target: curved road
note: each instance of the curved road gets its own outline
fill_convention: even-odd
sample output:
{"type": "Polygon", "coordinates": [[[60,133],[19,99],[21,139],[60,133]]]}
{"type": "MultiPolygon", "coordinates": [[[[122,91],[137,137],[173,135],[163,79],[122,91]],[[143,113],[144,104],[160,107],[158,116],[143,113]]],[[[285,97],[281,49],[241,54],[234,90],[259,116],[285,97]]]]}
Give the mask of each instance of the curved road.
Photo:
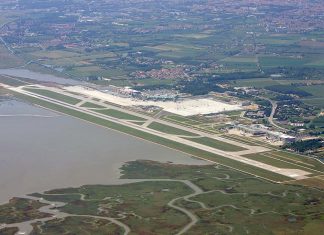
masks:
{"type": "Polygon", "coordinates": [[[268,119],[269,123],[273,126],[283,131],[290,131],[276,124],[273,119],[274,119],[274,116],[278,106],[277,102],[265,97],[259,96],[255,96],[258,98],[266,100],[270,102],[272,106],[271,114],[270,115],[268,119]]]}

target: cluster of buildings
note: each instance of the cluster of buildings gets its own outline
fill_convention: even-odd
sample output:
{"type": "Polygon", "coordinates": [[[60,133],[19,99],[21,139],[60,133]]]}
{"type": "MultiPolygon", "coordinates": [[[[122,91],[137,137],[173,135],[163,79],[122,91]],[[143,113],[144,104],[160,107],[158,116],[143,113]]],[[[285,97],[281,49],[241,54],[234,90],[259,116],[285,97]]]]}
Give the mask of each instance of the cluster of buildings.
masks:
{"type": "Polygon", "coordinates": [[[264,118],[266,116],[265,111],[259,110],[255,111],[246,111],[244,115],[244,116],[248,118],[255,119],[264,118]]]}
{"type": "Polygon", "coordinates": [[[119,96],[124,97],[135,97],[139,96],[141,92],[130,88],[131,87],[121,87],[110,85],[106,87],[105,86],[102,90],[102,92],[108,93],[119,96]]]}
{"type": "Polygon", "coordinates": [[[164,101],[170,101],[170,100],[174,101],[178,99],[178,93],[174,91],[165,89],[148,91],[140,91],[133,89],[130,87],[119,87],[110,85],[103,90],[103,92],[123,97],[134,98],[142,100],[164,101]]]}
{"type": "Polygon", "coordinates": [[[152,100],[157,101],[161,100],[164,101],[168,101],[173,100],[173,101],[177,100],[179,96],[178,92],[171,90],[163,89],[159,89],[161,90],[149,90],[141,92],[141,98],[145,100],[152,100]]]}
{"type": "Polygon", "coordinates": [[[255,18],[261,18],[260,26],[263,26],[267,31],[278,32],[303,32],[323,28],[323,14],[324,6],[322,1],[301,0],[290,1],[274,0],[246,0],[242,1],[228,0],[220,0],[216,1],[214,0],[204,4],[195,4],[192,8],[192,12],[211,12],[218,13],[221,11],[228,13],[226,14],[244,15],[255,18]]]}
{"type": "Polygon", "coordinates": [[[269,130],[269,128],[265,126],[257,124],[255,125],[248,125],[238,124],[234,126],[234,127],[242,132],[250,134],[254,136],[264,136],[269,139],[275,141],[281,141],[284,143],[289,143],[294,142],[298,139],[296,137],[285,134],[281,132],[273,131],[269,130]]]}
{"type": "Polygon", "coordinates": [[[185,71],[183,67],[179,66],[176,67],[172,68],[169,68],[155,69],[148,71],[137,71],[131,74],[133,76],[137,79],[151,78],[160,79],[182,79],[187,78],[189,77],[187,73],[185,71]]]}

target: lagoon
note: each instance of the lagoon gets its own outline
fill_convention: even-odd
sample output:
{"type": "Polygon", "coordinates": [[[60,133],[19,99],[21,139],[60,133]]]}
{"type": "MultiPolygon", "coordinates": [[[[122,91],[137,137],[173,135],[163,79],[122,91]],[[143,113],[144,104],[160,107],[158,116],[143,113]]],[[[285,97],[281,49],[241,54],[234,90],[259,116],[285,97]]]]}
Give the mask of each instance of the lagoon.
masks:
{"type": "Polygon", "coordinates": [[[119,169],[125,162],[142,159],[183,164],[206,164],[206,162],[192,158],[185,154],[130,136],[107,129],[70,117],[14,100],[8,100],[0,102],[0,179],[0,203],[4,203],[14,196],[22,196],[29,193],[40,192],[51,189],[78,186],[89,184],[114,184],[128,181],[119,179],[120,175],[119,169]]]}

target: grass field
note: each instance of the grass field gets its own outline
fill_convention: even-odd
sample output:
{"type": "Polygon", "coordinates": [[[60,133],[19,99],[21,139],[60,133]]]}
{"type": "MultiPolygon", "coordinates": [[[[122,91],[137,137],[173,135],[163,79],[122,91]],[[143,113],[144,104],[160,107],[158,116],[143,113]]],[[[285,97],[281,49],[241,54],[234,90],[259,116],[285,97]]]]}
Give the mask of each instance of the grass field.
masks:
{"type": "Polygon", "coordinates": [[[28,84],[24,82],[17,79],[6,77],[8,76],[0,76],[0,83],[6,84],[7,85],[16,87],[26,85],[28,84]]]}
{"type": "Polygon", "coordinates": [[[162,117],[167,120],[169,120],[184,124],[191,125],[197,125],[201,124],[201,122],[188,118],[180,116],[174,115],[170,115],[162,117]]]}
{"type": "Polygon", "coordinates": [[[81,107],[90,108],[106,108],[103,106],[99,105],[89,102],[87,102],[83,104],[82,103],[81,107]]]}
{"type": "Polygon", "coordinates": [[[268,37],[264,38],[260,38],[259,37],[258,42],[268,45],[279,45],[284,46],[296,43],[298,41],[298,37],[290,36],[290,37],[286,35],[269,35],[268,37]]]}
{"type": "Polygon", "coordinates": [[[306,104],[310,105],[315,106],[321,109],[324,109],[324,98],[313,98],[315,99],[310,98],[308,99],[303,99],[303,102],[306,104]]]}
{"type": "Polygon", "coordinates": [[[242,151],[247,149],[234,145],[224,142],[214,139],[207,137],[202,137],[200,138],[185,138],[188,140],[201,144],[214,148],[225,151],[232,152],[242,151]]]}
{"type": "Polygon", "coordinates": [[[219,134],[219,132],[215,129],[211,127],[212,124],[207,120],[198,120],[200,119],[194,116],[192,117],[184,117],[176,115],[166,115],[168,116],[164,116],[161,118],[167,121],[175,123],[180,125],[189,127],[200,131],[203,132],[211,134],[219,134]]]}
{"type": "Polygon", "coordinates": [[[324,189],[324,175],[316,177],[314,177],[302,180],[300,180],[296,182],[291,182],[291,184],[296,184],[297,182],[300,186],[301,185],[308,187],[312,187],[322,189],[324,189]]]}
{"type": "Polygon", "coordinates": [[[170,58],[177,59],[190,57],[194,57],[205,51],[203,47],[198,46],[193,43],[189,43],[188,44],[186,40],[180,40],[184,42],[185,43],[179,43],[179,41],[169,42],[171,43],[166,43],[154,46],[145,46],[141,48],[141,50],[153,52],[158,53],[157,56],[163,58],[170,58]]]}
{"type": "Polygon", "coordinates": [[[159,123],[155,122],[154,122],[147,126],[151,129],[159,131],[164,133],[176,135],[191,136],[196,136],[198,135],[187,131],[186,131],[176,128],[159,123]]]}
{"type": "Polygon", "coordinates": [[[112,117],[120,119],[129,120],[141,121],[145,121],[146,119],[133,115],[113,109],[105,109],[103,110],[95,110],[96,112],[112,117]]]}
{"type": "Polygon", "coordinates": [[[313,61],[305,65],[310,66],[315,67],[313,66],[323,68],[324,64],[324,60],[323,59],[320,59],[313,61]]]}
{"type": "Polygon", "coordinates": [[[211,35],[205,34],[201,34],[195,33],[197,34],[177,34],[173,36],[183,38],[198,39],[196,40],[207,38],[211,35]]]}
{"type": "Polygon", "coordinates": [[[262,154],[258,153],[260,154],[250,154],[242,156],[256,161],[258,161],[267,164],[277,167],[281,168],[294,169],[298,169],[306,171],[313,174],[321,174],[321,173],[314,170],[310,167],[308,167],[303,164],[297,163],[299,162],[294,162],[282,159],[283,158],[273,157],[272,155],[268,154],[262,154]]]}
{"type": "Polygon", "coordinates": [[[260,142],[257,140],[251,140],[253,139],[247,137],[243,138],[240,138],[239,136],[231,135],[227,135],[229,134],[222,136],[225,138],[231,139],[237,141],[250,145],[255,145],[264,146],[269,148],[273,150],[272,151],[263,153],[263,155],[277,159],[284,161],[288,161],[290,163],[297,164],[301,166],[309,168],[316,171],[324,171],[324,165],[315,159],[287,151],[280,150],[280,149],[270,145],[260,142]]]}
{"type": "Polygon", "coordinates": [[[46,61],[46,64],[51,64],[49,65],[64,67],[69,71],[71,66],[74,67],[72,71],[80,69],[80,71],[93,72],[95,67],[101,69],[98,67],[96,67],[94,62],[97,60],[109,60],[113,61],[116,54],[112,52],[102,52],[87,54],[81,53],[81,51],[71,51],[64,49],[62,50],[40,50],[29,53],[30,56],[34,58],[40,58],[46,61]]]}
{"type": "Polygon", "coordinates": [[[80,56],[80,54],[73,52],[66,51],[62,50],[55,50],[53,51],[41,51],[33,52],[32,55],[38,57],[45,59],[53,59],[64,58],[80,56]]]}
{"type": "Polygon", "coordinates": [[[37,94],[47,97],[64,102],[70,104],[74,105],[82,101],[76,98],[58,93],[51,91],[43,89],[42,89],[24,88],[24,90],[37,94]]]}
{"type": "Polygon", "coordinates": [[[251,79],[237,80],[236,83],[239,86],[246,86],[259,88],[263,88],[267,86],[276,85],[280,84],[278,82],[273,80],[269,78],[258,78],[256,79],[251,79]]]}
{"type": "Polygon", "coordinates": [[[313,105],[322,109],[324,109],[324,85],[311,85],[313,86],[308,86],[300,87],[300,89],[301,89],[311,94],[312,94],[312,96],[304,99],[303,100],[306,104],[313,105]]]}
{"type": "Polygon", "coordinates": [[[302,90],[303,88],[303,90],[308,92],[315,98],[324,98],[324,94],[323,89],[324,91],[324,85],[313,85],[309,86],[301,87],[302,90]]]}
{"type": "Polygon", "coordinates": [[[233,57],[228,57],[222,60],[222,61],[226,62],[247,63],[257,63],[257,58],[255,56],[251,56],[247,57],[249,56],[244,57],[240,56],[231,56],[233,57]]]}
{"type": "Polygon", "coordinates": [[[275,57],[270,56],[266,56],[264,57],[260,57],[259,62],[260,60],[260,65],[265,68],[282,66],[285,67],[296,67],[305,65],[308,61],[307,59],[294,58],[281,56],[273,56],[275,57]]]}
{"type": "Polygon", "coordinates": [[[323,172],[324,175],[324,164],[320,163],[318,160],[308,157],[284,151],[277,150],[279,151],[273,151],[265,153],[265,155],[276,158],[293,163],[297,164],[301,166],[307,167],[314,170],[323,172]]]}
{"type": "Polygon", "coordinates": [[[228,57],[223,59],[222,61],[229,70],[238,71],[247,71],[245,72],[252,71],[257,71],[258,67],[257,66],[258,59],[254,56],[231,56],[233,57],[228,57]]]}
{"type": "Polygon", "coordinates": [[[1,61],[0,65],[0,69],[10,68],[20,66],[22,66],[24,62],[23,60],[15,55],[11,54],[8,50],[8,49],[3,46],[1,42],[0,44],[0,61],[1,61]]]}
{"type": "Polygon", "coordinates": [[[242,138],[242,136],[239,136],[231,134],[226,134],[221,136],[224,138],[225,138],[236,141],[246,144],[254,146],[264,146],[272,148],[275,148],[269,144],[259,141],[261,140],[256,140],[249,137],[246,137],[242,138]]]}

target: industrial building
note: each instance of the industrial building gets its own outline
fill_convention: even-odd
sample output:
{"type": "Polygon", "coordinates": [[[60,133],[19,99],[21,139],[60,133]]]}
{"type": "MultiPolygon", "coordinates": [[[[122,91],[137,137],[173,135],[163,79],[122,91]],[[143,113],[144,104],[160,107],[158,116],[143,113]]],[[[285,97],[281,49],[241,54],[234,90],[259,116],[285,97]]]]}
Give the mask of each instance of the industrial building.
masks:
{"type": "Polygon", "coordinates": [[[262,125],[252,125],[248,126],[240,124],[239,124],[234,127],[237,128],[237,129],[246,133],[248,133],[254,136],[265,136],[270,139],[276,141],[281,141],[285,143],[289,143],[293,142],[297,140],[296,137],[292,136],[279,132],[272,131],[268,128],[262,125]]]}
{"type": "Polygon", "coordinates": [[[239,124],[235,126],[237,129],[246,133],[248,133],[254,136],[262,136],[266,134],[265,131],[262,130],[258,128],[252,126],[248,126],[240,124],[239,124]]]}

